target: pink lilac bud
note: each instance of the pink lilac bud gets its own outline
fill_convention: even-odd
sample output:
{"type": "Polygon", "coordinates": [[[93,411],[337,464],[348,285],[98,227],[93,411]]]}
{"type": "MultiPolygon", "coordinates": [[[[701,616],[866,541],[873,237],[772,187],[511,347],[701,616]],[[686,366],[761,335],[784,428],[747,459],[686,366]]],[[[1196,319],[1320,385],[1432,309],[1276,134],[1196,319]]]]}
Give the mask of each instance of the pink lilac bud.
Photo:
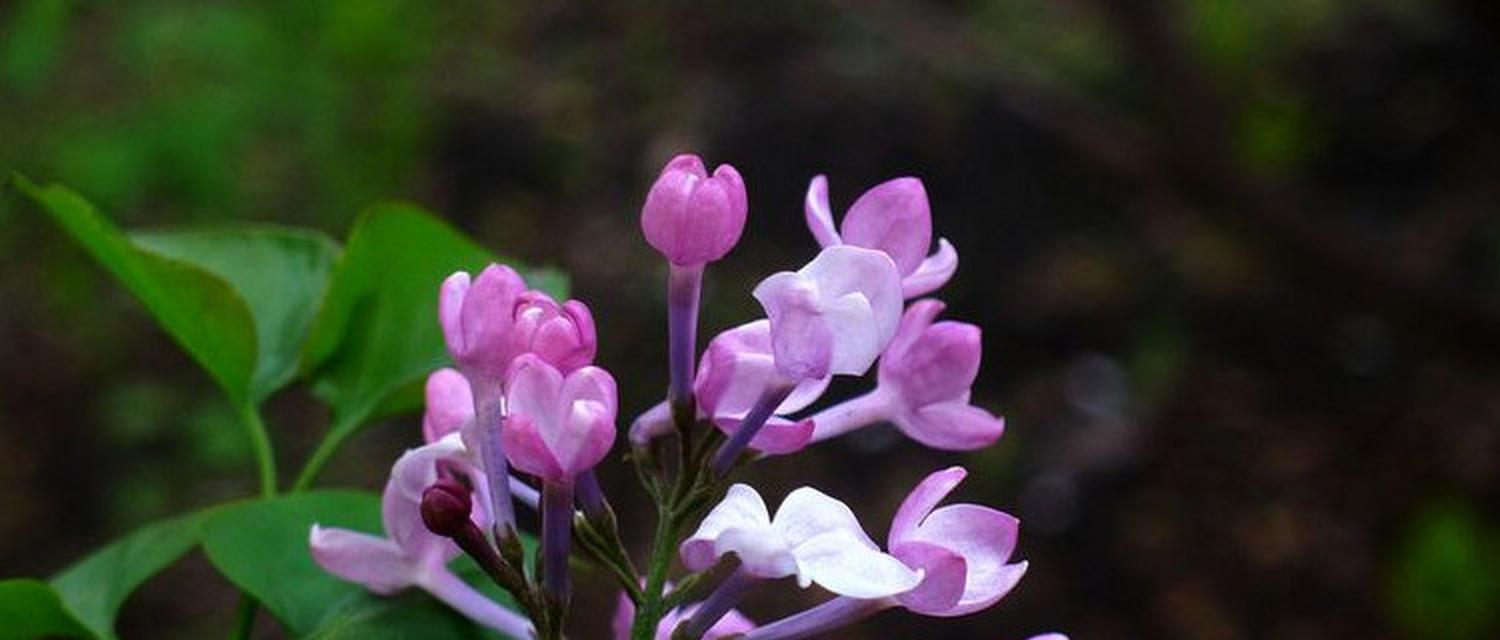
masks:
{"type": "Polygon", "coordinates": [[[518,297],[513,317],[511,353],[532,353],[551,364],[565,374],[592,363],[597,349],[597,341],[594,321],[587,306],[576,300],[569,300],[560,305],[542,291],[532,290],[523,293],[518,297]]]}
{"type": "Polygon", "coordinates": [[[450,356],[469,377],[478,376],[488,380],[499,380],[517,353],[512,345],[513,312],[518,298],[526,289],[525,281],[513,270],[506,266],[490,264],[473,280],[467,272],[455,272],[442,283],[439,305],[439,317],[450,356]]]}
{"type": "Polygon", "coordinates": [[[825,248],[814,260],[797,272],[781,272],[766,278],[752,292],[767,312],[777,372],[791,382],[834,374],[863,375],[894,335],[901,313],[902,299],[898,275],[893,261],[882,252],[842,245],[825,248]]]}
{"type": "Polygon", "coordinates": [[[888,550],[912,568],[924,572],[921,585],[895,597],[905,608],[925,615],[947,617],[966,615],[989,607],[1009,593],[1027,571],[1027,562],[1009,563],[1017,540],[1019,521],[1011,515],[972,503],[936,507],[967,476],[963,467],[953,467],[929,475],[908,495],[894,518],[888,538],[888,550]]]}
{"type": "Polygon", "coordinates": [[[928,299],[913,303],[904,315],[896,335],[881,358],[876,389],[872,392],[826,409],[812,417],[815,424],[813,441],[822,441],[877,422],[890,421],[909,436],[930,447],[949,450],[972,450],[993,444],[1004,432],[1004,419],[970,404],[970,389],[977,376],[982,355],[981,330],[974,325],[948,321],[934,323],[934,319],[945,307],[940,301],[928,299]]]}
{"type": "Polygon", "coordinates": [[[810,182],[805,201],[805,217],[810,230],[822,247],[845,244],[883,251],[895,262],[902,277],[904,297],[913,298],[938,289],[950,279],[957,267],[957,253],[947,240],[940,238],[938,251],[929,257],[926,253],[932,241],[931,213],[925,188],[919,179],[908,177],[898,178],[879,184],[862,194],[848,210],[839,229],[835,229],[832,211],[829,205],[826,176],[818,175],[810,182]]]}
{"type": "Polygon", "coordinates": [[[425,385],[425,409],[422,426],[424,440],[428,443],[436,442],[451,433],[466,431],[466,427],[474,419],[473,400],[470,386],[466,378],[456,370],[444,367],[430,374],[425,385]]]}
{"type": "Polygon", "coordinates": [[[420,510],[423,521],[428,530],[437,535],[449,538],[455,537],[466,528],[474,526],[470,518],[472,508],[471,493],[467,486],[451,478],[440,478],[436,483],[428,487],[421,496],[420,510]]]}
{"type": "Polygon", "coordinates": [[[617,400],[615,381],[606,370],[593,366],[583,367],[565,376],[549,363],[534,355],[525,354],[515,360],[505,386],[507,413],[506,425],[501,435],[506,457],[517,468],[547,481],[571,483],[575,475],[596,466],[607,453],[614,441],[617,400]]]}
{"type": "MultiPolygon", "coordinates": [[[[770,323],[766,320],[758,320],[723,332],[711,340],[700,361],[694,386],[700,418],[708,419],[725,434],[733,434],[746,419],[766,389],[778,382],[771,342],[770,323]]],[[[792,420],[781,417],[795,413],[815,402],[827,387],[831,377],[805,379],[796,384],[748,445],[751,449],[770,454],[787,454],[803,449],[814,430],[810,420],[792,420]]]]}
{"type": "Polygon", "coordinates": [[[738,172],[730,165],[720,165],[710,177],[698,155],[684,154],[675,157],[667,163],[649,192],[641,212],[641,227],[648,242],[675,266],[696,266],[719,260],[739,241],[749,207],[744,183],[738,172]]]}
{"type": "Polygon", "coordinates": [[[848,506],[808,486],[789,493],[773,519],[759,493],[745,484],[732,485],[723,501],[707,515],[696,532],[681,544],[680,554],[685,567],[696,572],[713,566],[725,554],[734,553],[741,563],[739,571],[753,577],[767,579],[794,577],[803,589],[815,583],[836,594],[865,599],[886,597],[907,591],[920,583],[920,576],[895,558],[884,553],[869,539],[848,506]]]}

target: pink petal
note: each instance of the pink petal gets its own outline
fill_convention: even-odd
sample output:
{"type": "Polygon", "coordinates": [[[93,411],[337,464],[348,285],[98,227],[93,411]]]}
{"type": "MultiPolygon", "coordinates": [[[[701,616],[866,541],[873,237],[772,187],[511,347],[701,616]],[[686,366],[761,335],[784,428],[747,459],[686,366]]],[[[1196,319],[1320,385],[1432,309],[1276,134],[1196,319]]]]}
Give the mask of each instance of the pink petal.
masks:
{"type": "Polygon", "coordinates": [[[459,271],[447,277],[441,285],[439,299],[439,320],[449,352],[456,361],[461,353],[466,353],[466,345],[462,327],[461,314],[466,296],[471,283],[471,277],[467,272],[459,271]]]}
{"type": "MultiPolygon", "coordinates": [[[[811,441],[815,428],[815,423],[810,419],[794,421],[772,416],[750,442],[749,448],[767,455],[785,455],[797,452],[805,448],[811,441]]],[[[735,432],[741,423],[740,418],[716,418],[713,424],[727,435],[735,432]]]]}
{"type": "Polygon", "coordinates": [[[806,195],[804,205],[804,213],[807,225],[821,247],[840,244],[841,240],[835,226],[831,209],[829,205],[827,180],[825,175],[818,175],[811,180],[806,195]]]}
{"type": "Polygon", "coordinates": [[[345,580],[357,583],[378,594],[391,595],[414,584],[414,568],[396,544],[390,540],[340,528],[324,528],[315,524],[311,529],[309,540],[312,557],[318,565],[328,572],[345,580]]]}
{"type": "Polygon", "coordinates": [[[892,546],[891,553],[909,567],[923,571],[922,582],[915,588],[898,596],[898,600],[909,610],[928,615],[938,615],[951,610],[958,605],[965,590],[967,565],[963,557],[938,545],[914,541],[892,546]]]}
{"type": "Polygon", "coordinates": [[[457,555],[457,548],[449,541],[431,534],[423,523],[420,512],[421,495],[437,478],[437,464],[439,460],[456,460],[465,452],[460,436],[451,434],[435,442],[408,451],[395,462],[382,496],[382,520],[387,534],[406,556],[413,559],[439,557],[445,560],[457,555]]]}
{"type": "Polygon", "coordinates": [[[564,480],[572,475],[565,471],[563,464],[557,459],[539,431],[539,424],[530,415],[518,414],[507,417],[501,436],[506,459],[516,468],[522,471],[545,479],[556,480],[564,480]]]}
{"type": "Polygon", "coordinates": [[[926,330],[947,306],[939,300],[930,298],[917,301],[909,304],[902,316],[895,334],[882,356],[882,369],[884,369],[888,361],[904,358],[907,353],[917,342],[926,330]]]}
{"type": "Polygon", "coordinates": [[[425,388],[426,404],[423,425],[424,440],[430,444],[450,433],[459,432],[466,423],[474,418],[473,401],[470,386],[466,378],[456,370],[449,368],[444,368],[436,371],[428,377],[425,388]]]}
{"type": "Polygon", "coordinates": [[[576,400],[561,430],[547,442],[565,476],[572,476],[594,467],[607,455],[613,444],[616,434],[613,409],[593,400],[576,400]]]}
{"type": "Polygon", "coordinates": [[[963,557],[967,563],[968,573],[963,597],[951,615],[960,615],[983,608],[1003,597],[1017,582],[1024,571],[1024,563],[1013,565],[1006,564],[1014,550],[1020,521],[1007,514],[990,508],[971,504],[958,504],[939,508],[931,512],[907,540],[933,543],[963,557]]]}
{"type": "Polygon", "coordinates": [[[841,229],[844,243],[883,251],[894,261],[902,274],[914,273],[925,256],[931,241],[931,215],[925,188],[919,179],[907,177],[888,181],[871,188],[857,199],[843,219],[841,229]]]}
{"type": "Polygon", "coordinates": [[[955,273],[958,266],[958,255],[954,247],[945,239],[939,239],[937,251],[923,260],[916,270],[905,275],[902,281],[903,295],[908,299],[925,295],[940,288],[950,280],[955,273]]]}
{"type": "Polygon", "coordinates": [[[835,338],[831,342],[833,348],[829,361],[829,374],[860,376],[868,371],[886,345],[889,335],[882,335],[874,316],[874,312],[868,299],[861,293],[852,293],[829,301],[824,308],[822,323],[835,338]]]}
{"type": "Polygon", "coordinates": [[[714,542],[723,531],[734,527],[751,528],[763,528],[771,526],[771,520],[766,506],[760,495],[753,488],[743,484],[735,484],[729,488],[724,499],[706,516],[694,534],[682,543],[679,550],[684,565],[690,570],[697,571],[713,565],[718,560],[714,551],[714,542]]]}
{"type": "Polygon", "coordinates": [[[896,513],[888,536],[888,544],[892,548],[907,540],[930,512],[959,485],[968,473],[963,467],[955,466],[932,473],[924,478],[907,496],[896,513]]]}
{"type": "Polygon", "coordinates": [[[930,405],[898,416],[892,421],[908,436],[932,448],[958,451],[979,449],[990,445],[1000,438],[1004,430],[1004,419],[961,401],[930,405]]]}
{"type": "Polygon", "coordinates": [[[506,412],[508,416],[524,415],[541,424],[536,426],[540,429],[548,428],[560,421],[563,408],[559,396],[564,383],[564,377],[558,370],[534,354],[525,354],[515,359],[506,378],[506,412]]]}
{"type": "Polygon", "coordinates": [[[717,167],[713,175],[713,180],[722,185],[728,197],[728,209],[720,226],[721,234],[717,240],[719,246],[732,247],[738,243],[745,224],[748,212],[748,197],[742,176],[732,165],[724,164],[717,167]]]}

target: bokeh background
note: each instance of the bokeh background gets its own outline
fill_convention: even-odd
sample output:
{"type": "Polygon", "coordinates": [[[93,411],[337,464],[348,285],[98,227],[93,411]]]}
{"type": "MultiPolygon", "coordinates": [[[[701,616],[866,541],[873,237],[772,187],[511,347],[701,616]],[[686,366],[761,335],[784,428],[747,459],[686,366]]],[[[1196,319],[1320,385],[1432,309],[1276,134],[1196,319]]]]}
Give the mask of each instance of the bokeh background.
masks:
{"type": "MultiPolygon", "coordinates": [[[[927,451],[881,427],[757,469],[752,477],[772,495],[808,483],[851,500],[877,536],[907,488],[930,470],[960,462],[973,472],[960,497],[994,504],[1023,518],[1021,554],[1033,567],[1017,592],[988,613],[941,623],[893,612],[839,638],[1016,638],[1056,628],[1079,638],[1483,638],[1500,632],[1500,178],[1500,5],[1482,0],[1052,0],[541,3],[263,0],[258,2],[8,0],[0,5],[0,165],[76,188],[128,227],[250,220],[310,225],[340,237],[363,206],[393,197],[418,202],[505,254],[566,269],[600,321],[603,364],[615,370],[628,411],[651,405],[664,389],[663,265],[638,236],[637,209],[659,165],[680,149],[738,166],[750,187],[751,221],[739,249],[708,273],[706,335],[757,312],[747,289],[763,275],[803,263],[816,248],[802,224],[801,196],[811,175],[828,173],[836,211],[874,183],[904,174],[922,177],[932,198],[936,230],[959,247],[962,268],[942,294],[951,316],[984,326],[986,358],[974,398],[1009,418],[999,446],[967,456],[927,451]]],[[[57,230],[9,196],[0,215],[0,575],[47,575],[112,537],[171,513],[254,491],[249,450],[220,394],[132,299],[57,230]]],[[[224,632],[235,592],[194,555],[150,583],[125,608],[125,637],[195,638],[224,632]]],[[[394,455],[418,440],[415,416],[368,429],[333,464],[324,484],[378,488],[394,455]]],[[[305,456],[328,416],[304,391],[276,396],[267,410],[284,462],[305,456]]],[[[628,473],[606,475],[628,523],[649,526],[628,473]]],[[[584,593],[579,637],[595,637],[614,596],[584,593]]],[[[813,595],[769,592],[747,608],[763,618],[813,595]]]]}

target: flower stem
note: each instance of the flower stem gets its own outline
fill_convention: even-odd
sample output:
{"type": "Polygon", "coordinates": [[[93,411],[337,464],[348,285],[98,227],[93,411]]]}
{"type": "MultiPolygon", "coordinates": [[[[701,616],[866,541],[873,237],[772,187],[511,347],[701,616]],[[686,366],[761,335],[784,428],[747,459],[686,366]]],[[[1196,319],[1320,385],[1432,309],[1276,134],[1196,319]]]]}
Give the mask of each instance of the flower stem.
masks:
{"type": "Polygon", "coordinates": [[[757,580],[742,570],[736,570],[721,583],[704,601],[690,619],[680,624],[672,635],[672,640],[699,640],[726,614],[742,599],[745,593],[757,580]]]}
{"type": "Polygon", "coordinates": [[[838,597],[801,612],[761,626],[745,635],[743,640],[799,640],[805,638],[819,637],[829,631],[858,621],[893,606],[893,602],[888,598],[868,600],[838,597]]]}
{"type": "Polygon", "coordinates": [[[500,440],[504,417],[504,400],[499,384],[477,375],[468,375],[476,409],[475,434],[480,451],[480,456],[490,490],[491,510],[494,518],[494,534],[497,541],[510,535],[515,527],[515,518],[509,482],[508,466],[500,440]]]}
{"type": "Polygon", "coordinates": [[[723,444],[715,455],[712,468],[721,475],[727,471],[745,450],[777,408],[793,392],[794,384],[777,380],[764,390],[729,440],[723,444]]]}
{"type": "Polygon", "coordinates": [[[568,562],[574,513],[573,502],[574,487],[571,482],[546,481],[543,486],[542,520],[542,584],[552,604],[559,612],[565,609],[569,595],[568,562]]]}
{"type": "Polygon", "coordinates": [[[669,357],[670,384],[668,398],[674,408],[690,402],[693,394],[694,369],[696,354],[696,334],[703,269],[702,265],[687,267],[672,265],[669,271],[667,298],[668,305],[669,357]]]}
{"type": "Polygon", "coordinates": [[[817,413],[811,418],[815,425],[811,441],[819,442],[832,438],[886,419],[889,415],[893,398],[887,390],[878,387],[870,392],[827,408],[817,413]]]}

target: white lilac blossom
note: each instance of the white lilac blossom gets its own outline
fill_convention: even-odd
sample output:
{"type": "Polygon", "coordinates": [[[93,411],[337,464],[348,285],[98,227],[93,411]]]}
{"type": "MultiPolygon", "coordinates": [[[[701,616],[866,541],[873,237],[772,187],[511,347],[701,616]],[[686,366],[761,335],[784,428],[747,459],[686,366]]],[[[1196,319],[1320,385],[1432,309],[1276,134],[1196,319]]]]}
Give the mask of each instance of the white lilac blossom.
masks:
{"type": "Polygon", "coordinates": [[[908,177],[898,178],[879,184],[862,194],[851,206],[836,230],[829,201],[826,176],[819,175],[813,178],[808,188],[804,204],[804,214],[809,229],[822,247],[845,244],[883,251],[892,258],[901,273],[904,297],[914,298],[938,289],[948,281],[957,269],[958,259],[956,251],[946,239],[940,239],[937,252],[930,256],[926,254],[931,242],[931,212],[925,188],[919,179],[908,177]]]}
{"type": "MultiPolygon", "coordinates": [[[[357,583],[377,594],[389,595],[411,587],[420,588],[477,622],[516,638],[529,637],[531,626],[526,618],[490,600],[450,571],[446,565],[460,552],[454,543],[428,531],[423,522],[420,506],[423,492],[438,479],[440,462],[460,473],[481,494],[486,493],[485,479],[467,460],[460,436],[453,434],[406,453],[394,465],[382,499],[382,520],[387,537],[379,537],[351,530],[313,525],[308,537],[313,559],[327,571],[343,579],[357,583]]],[[[488,515],[481,509],[474,514],[481,524],[487,521],[488,515]]]]}
{"type": "Polygon", "coordinates": [[[916,587],[887,597],[839,597],[792,616],[764,625],[746,635],[746,640],[792,640],[815,637],[892,607],[901,607],[927,616],[948,617],[967,615],[992,606],[1011,591],[1026,572],[1027,562],[1009,563],[1015,545],[1019,523],[1014,517],[990,508],[971,504],[937,506],[967,475],[962,467],[954,467],[930,474],[906,497],[893,520],[887,542],[890,553],[922,576],[916,587]]]}
{"type": "Polygon", "coordinates": [[[747,485],[737,484],[730,488],[725,498],[704,519],[695,533],[682,543],[679,551],[685,566],[695,571],[712,567],[720,557],[733,552],[739,561],[739,571],[760,579],[794,577],[803,589],[814,583],[834,593],[859,598],[879,598],[907,591],[919,583],[922,575],[895,558],[880,551],[845,504],[808,486],[789,493],[772,518],[759,493],[747,485]]]}
{"type": "Polygon", "coordinates": [[[971,324],[950,321],[934,322],[945,306],[935,299],[915,301],[905,312],[896,335],[880,358],[875,391],[821,411],[812,417],[815,427],[812,441],[822,441],[877,422],[889,421],[910,437],[932,448],[954,450],[973,450],[993,444],[1003,433],[1005,420],[970,404],[970,389],[978,374],[982,353],[980,328],[971,324]]]}

